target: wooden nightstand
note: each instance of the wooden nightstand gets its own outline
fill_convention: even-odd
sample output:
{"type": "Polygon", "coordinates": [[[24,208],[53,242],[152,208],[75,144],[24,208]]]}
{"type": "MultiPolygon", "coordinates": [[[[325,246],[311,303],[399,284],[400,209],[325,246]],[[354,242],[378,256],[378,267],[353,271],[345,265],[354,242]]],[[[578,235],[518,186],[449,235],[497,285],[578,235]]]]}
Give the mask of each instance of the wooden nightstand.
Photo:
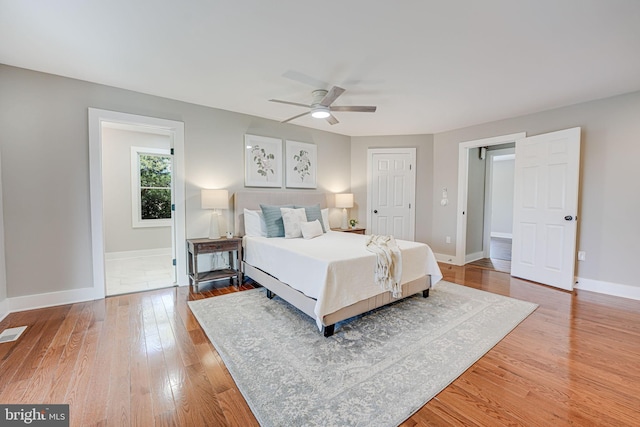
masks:
{"type": "Polygon", "coordinates": [[[365,228],[355,228],[345,229],[337,228],[333,228],[330,230],[337,231],[346,232],[351,233],[360,234],[364,235],[366,230],[365,228]]]}
{"type": "Polygon", "coordinates": [[[241,270],[242,246],[242,238],[236,237],[231,238],[209,239],[207,238],[187,239],[188,263],[189,283],[194,286],[196,292],[199,292],[199,284],[203,282],[226,278],[230,278],[232,281],[235,276],[239,287],[243,282],[243,274],[241,270]],[[208,253],[217,253],[218,252],[229,252],[229,263],[233,265],[233,254],[235,251],[235,266],[227,269],[215,270],[203,272],[198,272],[198,255],[208,253]]]}

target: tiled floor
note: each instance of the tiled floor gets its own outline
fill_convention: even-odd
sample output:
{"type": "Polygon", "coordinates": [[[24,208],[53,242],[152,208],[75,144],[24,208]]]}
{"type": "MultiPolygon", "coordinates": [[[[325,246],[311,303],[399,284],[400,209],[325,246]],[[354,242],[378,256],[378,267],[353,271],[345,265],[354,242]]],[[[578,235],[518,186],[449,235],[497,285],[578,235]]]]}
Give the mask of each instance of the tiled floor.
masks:
{"type": "Polygon", "coordinates": [[[151,256],[128,258],[106,259],[106,295],[112,295],[121,294],[173,286],[175,281],[171,255],[155,255],[151,256]]]}

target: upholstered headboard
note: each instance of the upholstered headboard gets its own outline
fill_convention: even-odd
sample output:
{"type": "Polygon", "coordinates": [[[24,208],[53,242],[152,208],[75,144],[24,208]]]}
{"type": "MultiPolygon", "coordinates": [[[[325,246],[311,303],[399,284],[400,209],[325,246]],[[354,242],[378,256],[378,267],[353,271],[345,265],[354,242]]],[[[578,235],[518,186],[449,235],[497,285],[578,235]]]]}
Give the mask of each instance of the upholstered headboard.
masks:
{"type": "Polygon", "coordinates": [[[307,206],[319,204],[322,209],[328,207],[328,197],[330,197],[330,193],[326,193],[305,191],[237,191],[234,196],[234,234],[240,236],[244,236],[244,209],[255,210],[260,210],[260,204],[275,205],[280,205],[291,204],[303,206],[307,206]]]}

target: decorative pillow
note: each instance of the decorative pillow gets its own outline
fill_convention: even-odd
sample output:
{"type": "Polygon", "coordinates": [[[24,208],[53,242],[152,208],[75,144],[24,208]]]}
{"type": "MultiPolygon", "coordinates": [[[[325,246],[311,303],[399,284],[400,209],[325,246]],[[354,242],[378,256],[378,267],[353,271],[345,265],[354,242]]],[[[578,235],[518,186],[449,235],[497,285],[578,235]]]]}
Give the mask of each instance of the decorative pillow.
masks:
{"type": "Polygon", "coordinates": [[[305,222],[301,223],[301,227],[302,235],[304,239],[311,239],[322,235],[323,233],[322,226],[319,220],[316,220],[311,222],[305,222]]]}
{"type": "Polygon", "coordinates": [[[282,218],[284,226],[284,238],[298,238],[302,237],[301,227],[300,224],[307,221],[305,212],[304,208],[295,209],[287,208],[281,208],[282,218]]]}
{"type": "Polygon", "coordinates": [[[329,210],[330,209],[326,208],[321,210],[321,214],[322,218],[321,224],[326,232],[330,231],[329,218],[329,210]]]}
{"type": "Polygon", "coordinates": [[[284,226],[281,213],[280,208],[284,207],[287,208],[294,208],[294,205],[273,206],[260,204],[263,215],[266,227],[267,237],[271,238],[274,237],[284,237],[284,226]]]}
{"type": "Polygon", "coordinates": [[[306,215],[306,221],[310,222],[316,220],[318,220],[322,226],[323,232],[327,231],[323,224],[320,206],[318,203],[314,206],[294,206],[297,208],[304,208],[306,215]]]}
{"type": "Polygon", "coordinates": [[[266,226],[262,212],[263,211],[244,209],[244,221],[245,235],[250,236],[254,236],[267,237],[266,226]]]}

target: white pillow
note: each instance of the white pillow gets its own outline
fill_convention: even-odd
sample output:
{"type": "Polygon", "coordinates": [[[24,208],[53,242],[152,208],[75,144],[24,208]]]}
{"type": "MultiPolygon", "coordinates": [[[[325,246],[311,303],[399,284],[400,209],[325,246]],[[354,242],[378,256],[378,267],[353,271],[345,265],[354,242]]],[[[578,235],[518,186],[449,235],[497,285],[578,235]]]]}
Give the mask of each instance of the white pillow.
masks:
{"type": "Polygon", "coordinates": [[[306,212],[304,208],[300,208],[296,209],[292,208],[280,208],[282,215],[285,233],[285,238],[298,238],[302,237],[301,224],[302,222],[306,222],[306,212]]]}
{"type": "Polygon", "coordinates": [[[313,220],[315,221],[301,223],[301,227],[302,235],[305,239],[311,239],[323,235],[323,230],[319,220],[313,220]]]}
{"type": "Polygon", "coordinates": [[[261,211],[256,211],[244,209],[244,221],[245,235],[250,236],[267,237],[266,226],[263,215],[261,211]]]}
{"type": "Polygon", "coordinates": [[[329,221],[329,209],[327,208],[321,210],[322,221],[324,226],[324,230],[328,231],[330,230],[329,221]]]}

